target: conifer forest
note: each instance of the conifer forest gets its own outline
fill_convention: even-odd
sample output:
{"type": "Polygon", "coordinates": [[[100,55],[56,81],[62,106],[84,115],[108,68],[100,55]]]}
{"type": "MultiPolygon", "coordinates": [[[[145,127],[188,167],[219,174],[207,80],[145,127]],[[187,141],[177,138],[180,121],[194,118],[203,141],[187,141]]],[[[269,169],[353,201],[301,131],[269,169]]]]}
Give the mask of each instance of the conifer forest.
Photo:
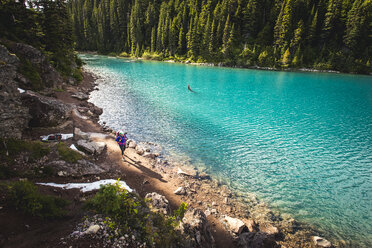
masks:
{"type": "Polygon", "coordinates": [[[372,45],[372,0],[175,0],[73,0],[68,3],[78,50],[95,51],[106,54],[112,53],[157,59],[173,59],[183,61],[223,63],[224,65],[249,67],[254,66],[284,68],[305,67],[326,70],[336,70],[344,72],[367,73],[371,71],[372,45]]]}

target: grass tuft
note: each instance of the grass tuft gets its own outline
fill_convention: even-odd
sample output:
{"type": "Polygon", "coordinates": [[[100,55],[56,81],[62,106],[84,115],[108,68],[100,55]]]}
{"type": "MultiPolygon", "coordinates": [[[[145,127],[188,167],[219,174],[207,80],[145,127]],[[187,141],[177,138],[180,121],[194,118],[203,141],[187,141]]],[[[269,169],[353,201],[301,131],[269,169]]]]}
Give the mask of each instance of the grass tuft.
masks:
{"type": "Polygon", "coordinates": [[[74,163],[78,162],[77,161],[82,159],[83,157],[81,154],[75,151],[68,147],[65,143],[61,142],[57,145],[57,147],[58,153],[61,159],[67,162],[74,163]]]}

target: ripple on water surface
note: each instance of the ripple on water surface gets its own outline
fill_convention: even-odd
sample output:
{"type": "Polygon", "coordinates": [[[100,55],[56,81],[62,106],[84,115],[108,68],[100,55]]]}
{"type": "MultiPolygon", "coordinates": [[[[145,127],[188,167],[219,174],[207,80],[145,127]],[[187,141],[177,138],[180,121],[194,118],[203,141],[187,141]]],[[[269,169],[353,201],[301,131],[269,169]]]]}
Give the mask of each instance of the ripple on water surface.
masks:
{"type": "Polygon", "coordinates": [[[132,138],[160,143],[169,152],[184,154],[195,164],[204,164],[210,172],[227,181],[236,189],[255,192],[273,206],[315,226],[330,236],[345,240],[351,246],[372,248],[372,79],[367,76],[323,74],[319,73],[295,73],[201,67],[155,62],[139,62],[96,56],[84,55],[88,68],[101,76],[99,90],[91,93],[91,101],[105,110],[100,118],[113,128],[125,128],[132,138]],[[187,83],[194,90],[195,94],[187,91],[187,83]]]}

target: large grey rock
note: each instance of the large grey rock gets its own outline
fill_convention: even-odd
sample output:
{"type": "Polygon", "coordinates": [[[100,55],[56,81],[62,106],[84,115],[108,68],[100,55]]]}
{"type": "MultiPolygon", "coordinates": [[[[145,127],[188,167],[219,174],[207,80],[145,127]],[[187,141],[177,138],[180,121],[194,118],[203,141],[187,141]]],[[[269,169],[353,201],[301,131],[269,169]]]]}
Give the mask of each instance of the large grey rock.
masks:
{"type": "Polygon", "coordinates": [[[145,150],[142,146],[138,145],[137,145],[135,149],[136,149],[137,154],[142,155],[145,153],[145,150]]]}
{"type": "Polygon", "coordinates": [[[237,246],[240,248],[275,248],[279,247],[275,241],[274,237],[265,233],[259,232],[254,233],[250,232],[246,232],[239,235],[238,242],[237,246]]]}
{"type": "Polygon", "coordinates": [[[87,152],[91,154],[95,154],[97,155],[101,154],[104,149],[106,148],[106,144],[103,142],[99,142],[83,140],[78,140],[77,143],[78,147],[87,152]]]}
{"type": "Polygon", "coordinates": [[[247,231],[248,229],[243,221],[239,219],[230,217],[228,216],[224,216],[224,217],[222,220],[226,225],[229,229],[231,231],[237,234],[241,234],[243,231],[247,231]]]}
{"type": "Polygon", "coordinates": [[[87,160],[83,159],[84,160],[80,160],[75,163],[69,163],[65,161],[61,160],[58,160],[50,162],[46,165],[51,167],[56,171],[58,171],[58,175],[61,176],[72,176],[76,177],[80,176],[91,175],[99,174],[105,172],[106,170],[99,166],[87,160]]]}
{"type": "Polygon", "coordinates": [[[44,127],[57,126],[69,120],[72,114],[72,109],[71,105],[66,104],[54,98],[44,96],[39,94],[32,91],[27,91],[21,95],[21,99],[24,105],[27,106],[32,117],[29,123],[29,126],[34,127],[44,127]]]}
{"type": "Polygon", "coordinates": [[[17,72],[17,68],[19,65],[19,61],[18,57],[10,53],[7,48],[0,44],[0,137],[9,138],[21,138],[22,134],[22,131],[26,128],[31,117],[28,110],[27,106],[24,106],[20,100],[21,95],[18,89],[18,84],[17,80],[22,76],[17,72]]]}
{"type": "Polygon", "coordinates": [[[74,128],[74,136],[73,136],[75,140],[79,140],[81,139],[85,140],[89,140],[89,134],[85,132],[83,132],[78,128],[74,128]]]}
{"type": "Polygon", "coordinates": [[[98,225],[92,225],[83,233],[86,234],[95,234],[102,228],[98,225]]]}
{"type": "Polygon", "coordinates": [[[89,99],[89,95],[82,92],[78,92],[76,93],[71,95],[71,97],[81,100],[87,100],[89,99]]]}
{"type": "MultiPolygon", "coordinates": [[[[45,87],[52,88],[56,88],[60,86],[64,81],[61,75],[51,65],[46,57],[38,50],[32,46],[20,43],[15,43],[9,47],[12,52],[31,62],[34,68],[36,68],[41,78],[42,82],[45,87]]],[[[27,80],[25,85],[20,85],[28,89],[32,89],[31,83],[27,80]]]]}
{"type": "Polygon", "coordinates": [[[317,236],[313,236],[313,241],[316,246],[321,247],[328,248],[332,247],[332,246],[331,242],[321,237],[317,236]]]}
{"type": "Polygon", "coordinates": [[[204,213],[199,209],[190,209],[185,213],[184,217],[180,223],[180,229],[182,233],[188,237],[186,240],[186,247],[191,247],[210,248],[215,247],[215,242],[210,230],[210,226],[204,213]]]}
{"type": "Polygon", "coordinates": [[[163,196],[155,192],[151,192],[153,193],[149,193],[144,197],[148,199],[149,199],[150,204],[151,204],[155,211],[156,212],[160,212],[166,215],[170,213],[170,208],[168,200],[163,196]]]}

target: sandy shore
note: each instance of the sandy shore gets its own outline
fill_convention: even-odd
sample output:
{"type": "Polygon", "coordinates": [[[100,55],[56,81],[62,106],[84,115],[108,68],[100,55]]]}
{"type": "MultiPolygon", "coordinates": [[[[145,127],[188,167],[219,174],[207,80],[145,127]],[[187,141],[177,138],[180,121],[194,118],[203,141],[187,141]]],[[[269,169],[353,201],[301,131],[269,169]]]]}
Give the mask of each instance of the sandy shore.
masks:
{"type": "MultiPolygon", "coordinates": [[[[297,222],[289,216],[284,216],[274,212],[263,202],[257,199],[254,194],[239,195],[220,183],[194,168],[186,167],[171,163],[163,159],[156,158],[151,152],[139,155],[137,149],[127,148],[125,152],[126,162],[122,161],[119,147],[114,140],[114,134],[100,125],[97,119],[83,119],[74,115],[73,125],[85,132],[94,132],[106,134],[102,136],[96,136],[95,141],[105,142],[108,150],[95,159],[98,164],[114,168],[114,173],[108,174],[106,177],[120,178],[143,197],[148,193],[155,192],[165,196],[169,201],[173,209],[177,208],[182,202],[186,202],[190,208],[200,208],[208,217],[217,247],[235,247],[237,236],[227,229],[221,220],[226,216],[238,218],[244,222],[250,231],[259,231],[274,235],[277,243],[285,247],[315,247],[310,237],[319,234],[310,228],[297,222]],[[181,195],[173,193],[181,186],[185,192],[181,195]]],[[[67,103],[72,103],[79,105],[81,101],[70,96],[74,93],[79,92],[87,93],[95,89],[97,78],[89,72],[84,71],[84,80],[78,87],[69,87],[63,92],[56,93],[57,98],[67,103]]]]}

